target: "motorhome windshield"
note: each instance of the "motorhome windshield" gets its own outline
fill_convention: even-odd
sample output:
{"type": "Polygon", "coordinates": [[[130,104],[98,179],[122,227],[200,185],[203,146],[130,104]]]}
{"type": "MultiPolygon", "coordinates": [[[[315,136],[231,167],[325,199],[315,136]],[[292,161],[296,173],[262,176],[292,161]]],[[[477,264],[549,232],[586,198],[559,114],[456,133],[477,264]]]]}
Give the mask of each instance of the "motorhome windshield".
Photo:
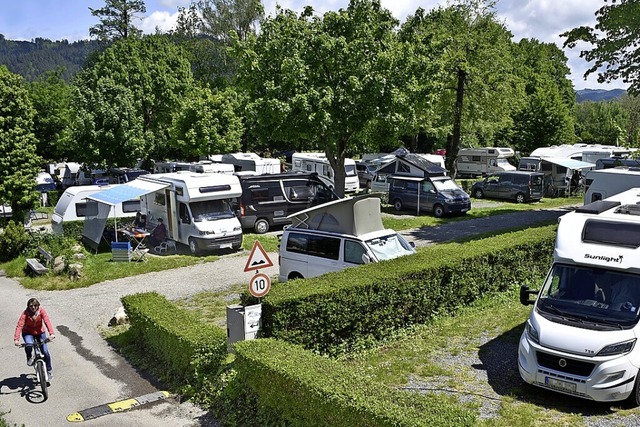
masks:
{"type": "Polygon", "coordinates": [[[508,161],[507,159],[502,158],[498,158],[497,161],[497,165],[501,167],[510,167],[511,165],[508,161]]]}
{"type": "Polygon", "coordinates": [[[346,165],[345,166],[345,176],[357,176],[357,172],[356,165],[354,164],[348,164],[346,165]]]}
{"type": "Polygon", "coordinates": [[[441,191],[452,190],[458,190],[460,189],[453,180],[449,179],[439,180],[434,180],[436,179],[432,180],[432,181],[436,189],[441,192],[441,191]]]}
{"type": "Polygon", "coordinates": [[[207,221],[230,218],[234,216],[233,212],[229,203],[227,200],[219,199],[215,200],[208,200],[195,202],[191,202],[189,205],[195,222],[207,221]]]}
{"type": "Polygon", "coordinates": [[[366,243],[377,258],[379,260],[387,260],[414,253],[414,248],[400,235],[396,233],[372,239],[366,241],[366,243]]]}
{"type": "Polygon", "coordinates": [[[638,315],[640,307],[640,275],[630,274],[597,268],[589,267],[580,267],[575,265],[555,264],[548,276],[539,297],[537,309],[542,316],[552,321],[593,330],[604,330],[627,329],[633,327],[638,321],[638,315]]]}

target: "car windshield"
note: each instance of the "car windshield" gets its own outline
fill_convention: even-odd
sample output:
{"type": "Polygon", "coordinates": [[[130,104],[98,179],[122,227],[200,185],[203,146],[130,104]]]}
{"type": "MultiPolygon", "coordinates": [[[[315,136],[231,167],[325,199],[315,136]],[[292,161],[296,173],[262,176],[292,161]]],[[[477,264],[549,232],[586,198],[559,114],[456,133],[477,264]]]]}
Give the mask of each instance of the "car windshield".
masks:
{"type": "Polygon", "coordinates": [[[435,187],[438,191],[453,190],[459,190],[459,188],[453,180],[449,179],[444,179],[446,180],[432,180],[433,183],[435,187]]]}
{"type": "Polygon", "coordinates": [[[221,199],[216,200],[211,200],[192,202],[189,204],[195,222],[208,221],[229,218],[234,216],[233,212],[228,201],[221,199]]]}
{"type": "Polygon", "coordinates": [[[550,272],[540,293],[537,309],[544,316],[561,323],[574,322],[580,326],[589,327],[593,329],[616,329],[629,328],[637,324],[640,307],[640,276],[598,268],[582,267],[573,265],[555,264],[550,272]]]}
{"type": "Polygon", "coordinates": [[[366,241],[367,245],[374,254],[378,260],[387,260],[410,254],[415,253],[415,249],[400,235],[397,233],[372,239],[366,241]]]}

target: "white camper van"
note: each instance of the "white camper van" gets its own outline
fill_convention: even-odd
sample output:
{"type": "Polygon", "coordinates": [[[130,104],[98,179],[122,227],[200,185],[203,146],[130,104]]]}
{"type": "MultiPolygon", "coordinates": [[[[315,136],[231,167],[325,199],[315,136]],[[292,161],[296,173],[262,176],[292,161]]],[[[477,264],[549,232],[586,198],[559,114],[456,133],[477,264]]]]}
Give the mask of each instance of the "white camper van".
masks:
{"type": "Polygon", "coordinates": [[[456,161],[458,174],[464,176],[484,176],[491,173],[506,171],[513,171],[517,169],[506,160],[513,157],[515,153],[512,148],[504,147],[487,147],[485,148],[463,148],[459,150],[456,161]]]}
{"type": "Polygon", "coordinates": [[[520,340],[518,355],[519,372],[524,381],[542,388],[591,400],[606,402],[628,399],[636,406],[640,404],[640,346],[637,341],[640,334],[640,188],[634,188],[607,199],[588,204],[560,218],[555,246],[553,263],[540,291],[533,291],[523,285],[520,292],[521,303],[534,305],[520,340]],[[529,299],[531,295],[537,295],[535,301],[529,299]]]}
{"type": "Polygon", "coordinates": [[[274,174],[282,172],[282,167],[279,159],[271,158],[263,158],[254,153],[244,153],[241,152],[237,153],[222,154],[222,162],[234,166],[236,172],[254,171],[258,174],[274,174]]]}
{"type": "MultiPolygon", "coordinates": [[[[314,153],[304,152],[302,153],[294,153],[292,156],[292,171],[297,171],[310,173],[315,172],[321,177],[327,179],[331,185],[334,181],[334,172],[329,162],[324,153],[314,153]]],[[[359,179],[357,173],[356,164],[354,159],[346,158],[344,163],[345,171],[345,187],[344,192],[349,193],[356,192],[359,188],[359,179]]]]}
{"type": "Polygon", "coordinates": [[[331,201],[318,206],[301,211],[289,217],[294,223],[285,229],[281,238],[279,256],[279,281],[283,282],[298,278],[311,278],[326,273],[373,262],[377,262],[415,253],[415,247],[394,230],[384,228],[382,223],[379,198],[365,195],[331,201]]]}
{"type": "Polygon", "coordinates": [[[158,218],[163,218],[170,239],[188,245],[191,253],[196,254],[206,250],[239,249],[242,243],[242,233],[241,224],[232,209],[232,199],[239,197],[243,193],[237,176],[220,173],[197,173],[185,171],[173,173],[144,175],[136,179],[154,183],[165,184],[164,188],[142,196],[141,212],[147,215],[147,223],[150,229],[155,226],[158,218]]]}
{"type": "Polygon", "coordinates": [[[592,170],[586,173],[584,203],[585,204],[611,197],[631,188],[640,187],[640,170],[636,169],[616,168],[608,169],[592,170]]]}
{"type": "MultiPolygon", "coordinates": [[[[66,189],[59,199],[55,207],[51,217],[52,231],[57,234],[63,234],[63,222],[70,221],[82,221],[88,216],[94,216],[98,214],[92,210],[97,210],[97,205],[90,203],[88,210],[87,197],[93,194],[118,186],[118,184],[102,186],[95,185],[81,186],[73,186],[66,189]]],[[[117,218],[134,217],[136,212],[140,210],[140,200],[136,199],[122,202],[116,205],[112,216],[117,218]]]]}

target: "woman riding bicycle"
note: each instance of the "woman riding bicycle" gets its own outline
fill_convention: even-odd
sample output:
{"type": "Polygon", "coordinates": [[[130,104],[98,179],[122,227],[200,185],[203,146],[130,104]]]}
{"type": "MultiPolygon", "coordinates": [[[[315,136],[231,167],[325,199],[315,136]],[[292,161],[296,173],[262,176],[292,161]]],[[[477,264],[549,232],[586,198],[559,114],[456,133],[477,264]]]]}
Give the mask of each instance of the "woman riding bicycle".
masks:
{"type": "Polygon", "coordinates": [[[27,303],[27,307],[22,313],[18,321],[14,335],[14,345],[20,346],[19,338],[21,334],[25,343],[25,350],[27,358],[27,365],[32,366],[34,362],[32,357],[33,351],[34,337],[40,337],[42,343],[42,349],[44,356],[49,379],[52,379],[52,367],[50,354],[45,343],[47,336],[45,331],[45,327],[49,334],[49,339],[52,340],[56,337],[47,313],[44,308],[41,308],[39,301],[35,298],[30,298],[27,303]]]}

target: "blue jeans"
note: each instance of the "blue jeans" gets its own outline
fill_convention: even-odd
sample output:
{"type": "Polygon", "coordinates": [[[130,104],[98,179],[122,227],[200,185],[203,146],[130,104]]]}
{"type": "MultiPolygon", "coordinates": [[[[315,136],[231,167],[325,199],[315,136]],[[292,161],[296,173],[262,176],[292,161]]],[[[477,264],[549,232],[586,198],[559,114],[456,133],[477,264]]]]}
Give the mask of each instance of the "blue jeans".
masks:
{"type": "MultiPolygon", "coordinates": [[[[45,363],[48,371],[52,371],[51,357],[50,356],[47,345],[44,342],[46,338],[46,333],[43,332],[40,337],[43,342],[42,346],[42,350],[44,355],[45,363]]],[[[23,333],[22,336],[24,340],[25,344],[25,350],[28,361],[31,357],[32,353],[32,347],[34,344],[34,336],[32,335],[23,333]]]]}

